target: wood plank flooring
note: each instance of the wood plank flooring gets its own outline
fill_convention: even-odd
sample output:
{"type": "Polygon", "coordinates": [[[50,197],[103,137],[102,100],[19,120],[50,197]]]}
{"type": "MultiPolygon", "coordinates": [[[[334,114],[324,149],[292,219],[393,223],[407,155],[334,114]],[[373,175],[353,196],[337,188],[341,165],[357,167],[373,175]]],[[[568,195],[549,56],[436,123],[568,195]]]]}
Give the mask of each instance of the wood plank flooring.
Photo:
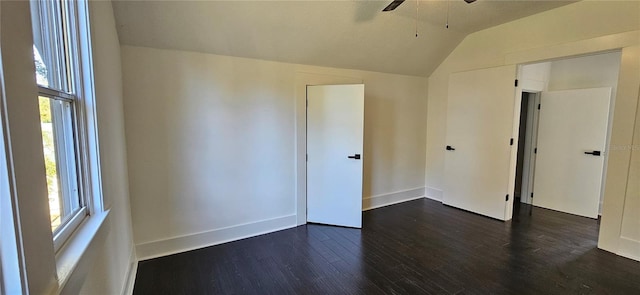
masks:
{"type": "Polygon", "coordinates": [[[426,198],[365,212],[362,230],[311,224],[243,240],[169,256],[140,262],[133,294],[607,294],[640,294],[640,263],[597,249],[598,221],[526,205],[516,207],[513,221],[505,223],[446,206],[426,198]]]}

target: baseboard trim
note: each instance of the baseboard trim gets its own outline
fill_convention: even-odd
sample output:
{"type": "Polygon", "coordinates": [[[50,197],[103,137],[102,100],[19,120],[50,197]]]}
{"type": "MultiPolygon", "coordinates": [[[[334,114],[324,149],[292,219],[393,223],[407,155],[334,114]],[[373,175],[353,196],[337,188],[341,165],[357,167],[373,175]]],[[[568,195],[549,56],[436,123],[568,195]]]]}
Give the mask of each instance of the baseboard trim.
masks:
{"type": "Polygon", "coordinates": [[[410,189],[391,193],[374,196],[363,199],[363,211],[365,211],[382,207],[400,203],[413,200],[424,198],[425,189],[423,186],[418,188],[410,189]]]}
{"type": "Polygon", "coordinates": [[[426,198],[437,201],[442,202],[443,198],[443,191],[439,189],[437,189],[430,187],[426,187],[426,198]]]}
{"type": "Polygon", "coordinates": [[[134,247],[133,246],[131,250],[130,261],[130,266],[128,270],[125,283],[123,287],[123,292],[122,290],[121,294],[126,295],[132,295],[135,283],[135,279],[137,274],[138,262],[137,258],[136,257],[136,251],[134,247]]]}
{"type": "Polygon", "coordinates": [[[144,243],[136,245],[136,253],[139,261],[155,258],[188,251],[233,241],[273,232],[286,229],[291,228],[296,226],[296,214],[289,215],[265,220],[217,229],[199,233],[144,243]]]}
{"type": "Polygon", "coordinates": [[[624,237],[620,237],[620,241],[617,255],[619,255],[633,260],[640,261],[640,241],[639,241],[624,237]]]}

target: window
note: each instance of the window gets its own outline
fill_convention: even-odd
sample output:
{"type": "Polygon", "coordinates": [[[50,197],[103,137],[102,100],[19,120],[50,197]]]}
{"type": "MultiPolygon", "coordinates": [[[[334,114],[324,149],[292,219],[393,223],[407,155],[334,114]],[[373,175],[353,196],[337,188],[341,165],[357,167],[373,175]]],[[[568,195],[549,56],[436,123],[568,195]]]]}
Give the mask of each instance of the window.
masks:
{"type": "Polygon", "coordinates": [[[39,89],[38,99],[40,111],[40,118],[50,212],[51,225],[56,252],[69,236],[88,214],[87,193],[83,188],[88,181],[83,165],[87,158],[85,144],[86,137],[83,132],[85,123],[82,105],[81,70],[80,66],[77,7],[73,1],[53,0],[32,1],[31,9],[34,43],[33,47],[37,82],[39,89]]]}

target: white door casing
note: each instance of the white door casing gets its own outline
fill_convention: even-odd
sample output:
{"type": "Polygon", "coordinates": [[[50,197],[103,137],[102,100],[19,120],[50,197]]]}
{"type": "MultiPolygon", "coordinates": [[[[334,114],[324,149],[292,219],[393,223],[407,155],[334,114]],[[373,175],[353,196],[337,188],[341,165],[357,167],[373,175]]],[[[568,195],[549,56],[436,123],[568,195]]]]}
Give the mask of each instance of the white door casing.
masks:
{"type": "Polygon", "coordinates": [[[535,175],[533,204],[545,208],[593,218],[597,218],[601,192],[604,166],[606,141],[611,97],[611,87],[542,92],[541,105],[538,131],[537,154],[535,175]],[[593,155],[594,150],[601,155],[593,155]]]}
{"type": "Polygon", "coordinates": [[[505,66],[457,73],[452,74],[449,79],[449,91],[447,113],[446,145],[448,145],[445,155],[445,182],[443,194],[443,203],[452,206],[501,220],[507,220],[511,218],[506,206],[512,203],[507,201],[512,171],[512,155],[510,141],[513,135],[513,131],[516,88],[514,84],[516,77],[516,65],[505,66]]]}
{"type": "Polygon", "coordinates": [[[364,84],[355,85],[329,85],[307,86],[307,156],[307,221],[310,222],[350,227],[361,228],[362,221],[363,139],[364,117],[364,84]]]}

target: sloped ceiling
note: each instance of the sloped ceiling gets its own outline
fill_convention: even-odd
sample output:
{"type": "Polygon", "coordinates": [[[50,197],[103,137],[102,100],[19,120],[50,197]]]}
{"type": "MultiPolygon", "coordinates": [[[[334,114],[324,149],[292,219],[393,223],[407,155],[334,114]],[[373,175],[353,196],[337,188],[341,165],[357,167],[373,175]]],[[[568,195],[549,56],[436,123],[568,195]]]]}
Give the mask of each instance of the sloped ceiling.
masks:
{"type": "Polygon", "coordinates": [[[114,8],[120,44],[167,49],[184,50],[295,63],[422,76],[428,76],[461,41],[466,35],[479,30],[571,3],[570,1],[501,1],[481,0],[467,5],[463,0],[437,1],[419,0],[416,19],[416,0],[408,0],[393,12],[380,12],[390,1],[267,1],[165,1],[151,0],[147,1],[114,1],[114,8]],[[449,28],[444,28],[449,10],[449,28]]]}

